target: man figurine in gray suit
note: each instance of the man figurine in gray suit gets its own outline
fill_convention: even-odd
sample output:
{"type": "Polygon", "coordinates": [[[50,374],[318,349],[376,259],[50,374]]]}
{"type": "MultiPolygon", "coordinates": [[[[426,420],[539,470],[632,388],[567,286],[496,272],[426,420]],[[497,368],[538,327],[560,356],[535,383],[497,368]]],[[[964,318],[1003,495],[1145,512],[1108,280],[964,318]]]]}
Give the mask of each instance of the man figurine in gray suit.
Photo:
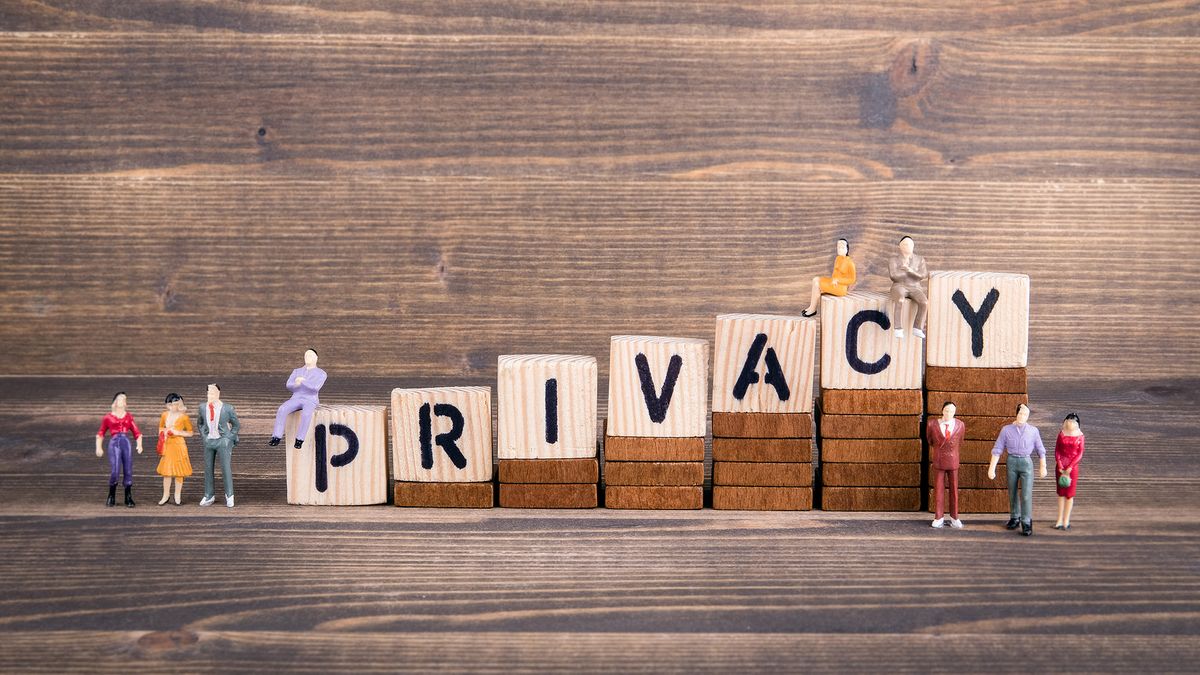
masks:
{"type": "Polygon", "coordinates": [[[205,472],[204,496],[199,506],[208,506],[214,504],[214,461],[219,457],[223,476],[226,506],[232,508],[234,504],[233,484],[231,466],[231,457],[234,446],[238,443],[240,424],[233,406],[222,402],[220,398],[220,387],[214,383],[207,386],[207,402],[201,405],[198,415],[197,431],[203,440],[204,448],[205,472]]]}
{"type": "Polygon", "coordinates": [[[889,275],[893,283],[889,295],[891,306],[895,338],[904,338],[903,328],[900,324],[903,299],[912,299],[917,307],[912,328],[915,336],[922,339],[926,337],[924,330],[928,301],[927,294],[920,284],[929,276],[925,260],[914,253],[915,243],[911,237],[905,236],[899,241],[899,254],[889,259],[889,275]]]}

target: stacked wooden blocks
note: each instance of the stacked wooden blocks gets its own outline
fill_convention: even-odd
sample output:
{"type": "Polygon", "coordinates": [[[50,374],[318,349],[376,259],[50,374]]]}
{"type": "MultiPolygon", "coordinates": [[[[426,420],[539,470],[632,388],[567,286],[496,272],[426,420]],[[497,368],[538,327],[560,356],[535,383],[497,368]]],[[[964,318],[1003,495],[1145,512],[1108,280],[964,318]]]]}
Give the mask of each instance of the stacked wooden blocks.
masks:
{"type": "Polygon", "coordinates": [[[708,363],[708,346],[705,340],[643,336],[613,336],[611,340],[608,405],[604,449],[605,507],[619,509],[699,509],[703,507],[704,449],[708,363]]]}
{"type": "Polygon", "coordinates": [[[921,508],[921,451],[923,341],[910,331],[916,306],[906,299],[901,306],[901,317],[893,317],[887,295],[855,291],[843,297],[827,296],[822,297],[821,396],[817,417],[820,440],[821,509],[836,511],[915,511],[921,508]],[[893,337],[895,328],[904,328],[904,338],[893,337]]]}
{"type": "Polygon", "coordinates": [[[487,387],[443,387],[419,389],[394,389],[391,395],[392,405],[393,459],[395,480],[394,499],[396,506],[491,508],[494,504],[492,446],[491,389],[487,387]]]}
{"type": "MultiPolygon", "coordinates": [[[[1001,428],[1013,421],[1018,404],[1028,403],[1026,366],[1028,353],[1029,276],[1018,274],[961,272],[933,272],[930,279],[928,343],[925,405],[930,418],[939,416],[944,402],[950,401],[956,404],[957,415],[966,425],[965,439],[960,452],[959,485],[959,512],[964,513],[1001,513],[1009,510],[1004,460],[1003,456],[994,481],[986,476],[992,448],[1001,428]]],[[[932,469],[928,469],[930,490],[929,505],[934,505],[932,469]]]]}
{"type": "Polygon", "coordinates": [[[813,503],[812,424],[812,384],[815,358],[816,320],[799,317],[746,314],[727,314],[717,316],[712,397],[713,470],[713,508],[755,510],[809,510],[813,503]]]}
{"type": "Polygon", "coordinates": [[[321,405],[315,409],[301,449],[294,448],[301,412],[295,412],[288,417],[286,424],[286,474],[288,503],[304,505],[359,505],[382,504],[387,503],[387,411],[385,406],[321,405]]]}
{"type": "Polygon", "coordinates": [[[597,360],[590,356],[556,355],[505,355],[498,359],[498,416],[499,506],[511,508],[593,508],[598,506],[599,469],[596,438],[597,400],[597,360]]]}

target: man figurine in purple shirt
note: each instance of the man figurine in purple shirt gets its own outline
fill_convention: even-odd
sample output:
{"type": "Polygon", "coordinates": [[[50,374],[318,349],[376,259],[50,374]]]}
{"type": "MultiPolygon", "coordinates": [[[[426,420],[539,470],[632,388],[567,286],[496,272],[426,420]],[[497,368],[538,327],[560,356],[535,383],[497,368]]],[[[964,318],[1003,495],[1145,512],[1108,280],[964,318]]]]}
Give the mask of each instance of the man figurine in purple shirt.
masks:
{"type": "Polygon", "coordinates": [[[284,434],[285,425],[288,415],[298,410],[302,411],[300,421],[296,431],[295,449],[301,448],[309,427],[315,409],[319,403],[318,393],[326,380],[326,373],[317,366],[318,356],[316,350],[310,349],[304,353],[305,365],[292,371],[285,386],[293,393],[292,397],[278,408],[271,439],[268,445],[278,446],[284,434]]]}
{"type": "Polygon", "coordinates": [[[988,471],[988,478],[995,481],[997,465],[1002,452],[1007,451],[1007,471],[1010,505],[1010,518],[1006,525],[1007,529],[1014,530],[1021,525],[1023,535],[1032,536],[1032,454],[1036,451],[1040,460],[1039,477],[1045,478],[1047,474],[1045,455],[1046,451],[1037,428],[1027,423],[1030,411],[1024,403],[1018,405],[1014,422],[1003,427],[994,445],[988,471]]]}

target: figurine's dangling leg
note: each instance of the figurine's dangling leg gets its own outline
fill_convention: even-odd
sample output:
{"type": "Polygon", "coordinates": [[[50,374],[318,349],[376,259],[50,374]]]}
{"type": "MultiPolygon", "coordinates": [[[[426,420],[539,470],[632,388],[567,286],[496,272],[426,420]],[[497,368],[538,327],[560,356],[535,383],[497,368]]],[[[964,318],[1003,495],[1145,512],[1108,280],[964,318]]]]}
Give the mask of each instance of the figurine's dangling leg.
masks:
{"type": "Polygon", "coordinates": [[[310,427],[312,417],[318,404],[316,401],[311,401],[305,400],[302,405],[301,417],[297,428],[294,446],[296,449],[300,449],[310,427]]]}
{"type": "Polygon", "coordinates": [[[159,506],[165,505],[169,498],[170,494],[170,490],[171,478],[168,476],[163,476],[163,492],[161,500],[158,503],[159,506]]]}
{"type": "MultiPolygon", "coordinates": [[[[303,408],[304,402],[294,396],[282,404],[278,407],[272,434],[269,445],[273,446],[277,446],[285,434],[285,426],[288,415],[303,408]]],[[[299,438],[303,438],[303,435],[298,432],[299,438]]]]}

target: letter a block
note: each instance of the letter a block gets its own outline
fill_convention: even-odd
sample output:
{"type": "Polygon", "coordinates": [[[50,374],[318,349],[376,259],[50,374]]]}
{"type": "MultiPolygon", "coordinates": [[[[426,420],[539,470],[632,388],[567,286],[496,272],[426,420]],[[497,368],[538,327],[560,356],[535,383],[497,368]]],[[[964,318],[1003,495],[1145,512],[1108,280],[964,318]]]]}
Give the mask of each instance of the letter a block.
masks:
{"type": "Polygon", "coordinates": [[[812,386],[815,362],[816,320],[810,318],[748,314],[726,314],[717,316],[712,398],[712,412],[761,413],[788,413],[813,412],[812,386]]]}
{"type": "Polygon", "coordinates": [[[908,327],[912,325],[916,305],[908,299],[901,303],[902,318],[891,316],[889,297],[880,293],[854,291],[842,297],[825,295],[822,299],[821,387],[825,389],[921,389],[924,360],[924,341],[912,334],[908,327]],[[895,338],[892,331],[897,327],[904,327],[904,338],[895,338]]]}
{"type": "Polygon", "coordinates": [[[611,436],[650,437],[703,437],[706,432],[708,346],[705,340],[695,339],[640,336],[612,336],[611,341],[607,433],[611,436]]]}
{"type": "Polygon", "coordinates": [[[490,481],[493,474],[491,420],[491,391],[489,387],[446,387],[418,389],[393,389],[392,395],[393,468],[396,481],[411,482],[474,483],[490,481]]]}
{"type": "Polygon", "coordinates": [[[500,459],[551,459],[594,458],[597,454],[596,422],[597,418],[597,360],[590,356],[550,355],[503,355],[498,359],[498,430],[497,451],[500,459]]]}
{"type": "Polygon", "coordinates": [[[316,410],[301,449],[293,448],[300,412],[289,415],[286,424],[286,460],[287,500],[289,504],[310,505],[361,505],[387,503],[387,443],[386,406],[319,405],[316,410]]]}
{"type": "Polygon", "coordinates": [[[928,364],[932,366],[982,368],[1022,368],[1027,366],[1030,279],[1026,274],[952,272],[931,272],[929,287],[928,364]]]}

